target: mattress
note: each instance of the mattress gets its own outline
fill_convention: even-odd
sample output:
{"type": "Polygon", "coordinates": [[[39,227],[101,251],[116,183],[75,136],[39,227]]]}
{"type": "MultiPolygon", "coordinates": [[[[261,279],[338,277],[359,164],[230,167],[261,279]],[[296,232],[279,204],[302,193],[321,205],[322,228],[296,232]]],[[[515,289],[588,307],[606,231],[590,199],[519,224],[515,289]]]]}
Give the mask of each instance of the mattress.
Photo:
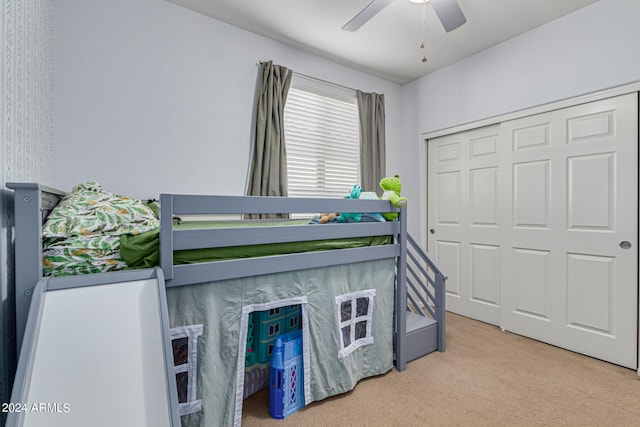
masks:
{"type": "MultiPolygon", "coordinates": [[[[174,264],[188,264],[233,259],[337,249],[354,248],[387,244],[391,241],[389,236],[369,236],[361,237],[293,242],[198,249],[174,251],[174,264]]],[[[146,268],[158,265],[159,261],[159,230],[155,229],[150,231],[136,235],[123,235],[120,239],[120,253],[123,260],[129,268],[146,268]]],[[[308,219],[281,221],[191,221],[174,224],[174,229],[232,228],[279,226],[292,225],[315,227],[320,225],[309,224],[308,219]]]]}

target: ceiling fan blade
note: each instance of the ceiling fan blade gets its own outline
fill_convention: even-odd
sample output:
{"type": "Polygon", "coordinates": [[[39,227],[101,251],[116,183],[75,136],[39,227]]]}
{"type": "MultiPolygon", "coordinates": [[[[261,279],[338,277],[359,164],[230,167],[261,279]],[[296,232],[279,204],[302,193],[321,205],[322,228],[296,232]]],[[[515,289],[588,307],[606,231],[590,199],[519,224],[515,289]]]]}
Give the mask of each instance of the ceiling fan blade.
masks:
{"type": "Polygon", "coordinates": [[[432,5],[442,24],[446,32],[449,32],[459,27],[467,22],[466,18],[463,13],[457,1],[458,0],[431,0],[432,5]]]}
{"type": "Polygon", "coordinates": [[[395,0],[373,0],[364,8],[342,27],[343,30],[350,31],[355,31],[363,25],[376,14],[386,6],[395,0]]]}

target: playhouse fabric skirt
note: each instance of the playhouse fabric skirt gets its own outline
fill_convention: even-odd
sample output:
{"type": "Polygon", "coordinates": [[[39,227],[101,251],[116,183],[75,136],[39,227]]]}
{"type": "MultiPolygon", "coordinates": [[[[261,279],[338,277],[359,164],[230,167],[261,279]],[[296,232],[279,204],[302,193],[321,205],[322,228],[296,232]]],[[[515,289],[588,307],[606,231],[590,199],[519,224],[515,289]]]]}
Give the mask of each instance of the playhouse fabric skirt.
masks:
{"type": "Polygon", "coordinates": [[[175,367],[182,426],[225,426],[238,425],[241,420],[248,313],[299,303],[302,314],[305,402],[308,403],[352,390],[360,379],[384,373],[393,367],[393,321],[395,266],[393,258],[336,266],[167,288],[167,298],[173,343],[175,367]]]}

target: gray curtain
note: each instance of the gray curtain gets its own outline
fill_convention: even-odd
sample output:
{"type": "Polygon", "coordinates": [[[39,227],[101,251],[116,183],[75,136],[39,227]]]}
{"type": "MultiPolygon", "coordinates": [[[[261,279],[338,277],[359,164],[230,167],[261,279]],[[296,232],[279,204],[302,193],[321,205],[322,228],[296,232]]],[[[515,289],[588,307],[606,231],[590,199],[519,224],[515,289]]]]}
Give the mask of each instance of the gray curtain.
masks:
{"type": "Polygon", "coordinates": [[[382,178],[386,176],[385,125],[385,116],[384,95],[375,93],[365,93],[357,90],[356,94],[359,112],[360,126],[360,151],[361,173],[361,185],[365,191],[380,191],[379,183],[382,178]]]}
{"type": "Polygon", "coordinates": [[[287,196],[287,173],[284,128],[284,108],[291,81],[292,73],[288,68],[273,64],[271,61],[261,63],[260,73],[257,85],[254,142],[252,160],[247,190],[247,195],[264,196],[287,196]]]}

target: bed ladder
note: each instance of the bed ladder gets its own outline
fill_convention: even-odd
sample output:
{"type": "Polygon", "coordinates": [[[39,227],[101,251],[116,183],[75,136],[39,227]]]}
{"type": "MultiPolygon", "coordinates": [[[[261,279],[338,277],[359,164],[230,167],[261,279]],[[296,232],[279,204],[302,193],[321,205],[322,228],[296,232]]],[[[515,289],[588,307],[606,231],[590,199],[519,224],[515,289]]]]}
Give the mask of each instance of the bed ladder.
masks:
{"type": "Polygon", "coordinates": [[[446,277],[425,251],[411,235],[407,233],[406,246],[406,263],[402,280],[406,282],[406,337],[404,344],[404,361],[409,362],[437,350],[441,352],[445,351],[445,287],[446,277]]]}

